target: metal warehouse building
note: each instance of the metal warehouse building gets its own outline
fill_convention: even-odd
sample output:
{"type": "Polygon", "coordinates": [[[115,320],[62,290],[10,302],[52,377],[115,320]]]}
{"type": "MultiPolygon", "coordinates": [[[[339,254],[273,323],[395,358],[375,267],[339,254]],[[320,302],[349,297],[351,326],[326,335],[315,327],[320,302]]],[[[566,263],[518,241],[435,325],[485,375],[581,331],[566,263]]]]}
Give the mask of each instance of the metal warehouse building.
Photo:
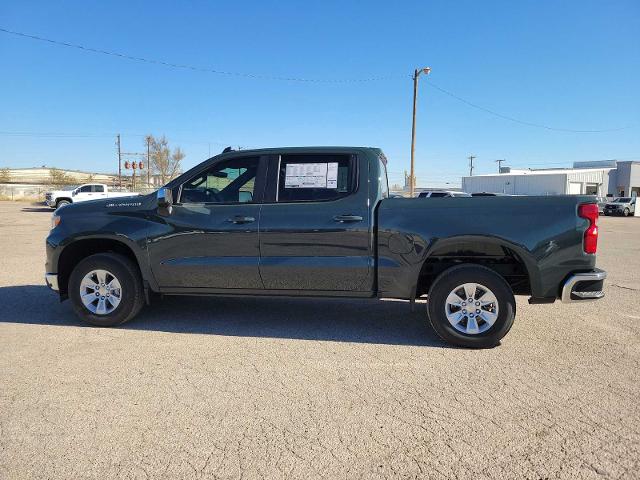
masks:
{"type": "Polygon", "coordinates": [[[494,174],[463,177],[462,182],[462,190],[468,193],[482,192],[501,193],[516,195],[550,195],[573,194],[587,194],[601,196],[623,196],[640,195],[640,162],[624,161],[603,161],[599,162],[574,162],[574,168],[558,169],[515,169],[508,167],[502,168],[500,174],[494,174]]]}

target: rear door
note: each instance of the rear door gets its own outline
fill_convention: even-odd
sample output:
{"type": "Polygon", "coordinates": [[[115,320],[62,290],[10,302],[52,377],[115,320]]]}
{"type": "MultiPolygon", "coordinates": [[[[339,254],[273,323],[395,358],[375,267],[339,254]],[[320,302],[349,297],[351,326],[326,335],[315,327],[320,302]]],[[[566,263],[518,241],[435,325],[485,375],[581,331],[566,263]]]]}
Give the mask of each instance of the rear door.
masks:
{"type": "Polygon", "coordinates": [[[107,192],[105,191],[105,187],[104,185],[96,184],[98,185],[93,185],[94,198],[106,198],[107,196],[107,192]]]}
{"type": "Polygon", "coordinates": [[[370,292],[373,286],[372,220],[368,204],[368,162],[350,154],[315,153],[271,155],[265,201],[262,207],[260,230],[260,275],[266,289],[298,292],[308,294],[315,292],[370,292]]]}

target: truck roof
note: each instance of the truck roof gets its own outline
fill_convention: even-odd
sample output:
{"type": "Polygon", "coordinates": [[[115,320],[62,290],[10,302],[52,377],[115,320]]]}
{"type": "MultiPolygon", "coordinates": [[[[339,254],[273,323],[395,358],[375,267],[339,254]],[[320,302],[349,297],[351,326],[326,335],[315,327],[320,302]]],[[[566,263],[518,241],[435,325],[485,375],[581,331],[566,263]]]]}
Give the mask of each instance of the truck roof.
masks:
{"type": "Polygon", "coordinates": [[[353,146],[300,146],[290,147],[275,147],[252,149],[233,150],[214,156],[213,158],[230,155],[237,155],[238,153],[247,154],[256,154],[281,153],[324,153],[328,152],[335,153],[347,153],[352,152],[355,150],[371,150],[377,152],[381,152],[381,149],[375,147],[353,146]]]}

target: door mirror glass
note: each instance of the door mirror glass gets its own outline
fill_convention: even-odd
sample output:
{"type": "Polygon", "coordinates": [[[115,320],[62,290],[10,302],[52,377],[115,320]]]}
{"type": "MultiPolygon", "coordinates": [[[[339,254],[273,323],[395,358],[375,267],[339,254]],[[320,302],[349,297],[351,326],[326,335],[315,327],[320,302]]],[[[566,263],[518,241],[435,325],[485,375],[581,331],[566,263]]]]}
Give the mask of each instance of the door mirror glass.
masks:
{"type": "Polygon", "coordinates": [[[157,195],[157,201],[158,213],[165,216],[171,214],[172,206],[173,202],[172,195],[172,190],[164,187],[163,187],[158,190],[157,195]]]}

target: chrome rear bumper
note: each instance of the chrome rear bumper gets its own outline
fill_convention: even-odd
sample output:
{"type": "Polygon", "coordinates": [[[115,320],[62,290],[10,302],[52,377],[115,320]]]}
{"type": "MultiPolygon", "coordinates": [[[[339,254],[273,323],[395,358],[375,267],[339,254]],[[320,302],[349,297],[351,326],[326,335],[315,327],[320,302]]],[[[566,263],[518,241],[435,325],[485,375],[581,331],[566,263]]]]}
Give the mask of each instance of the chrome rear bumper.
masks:
{"type": "Polygon", "coordinates": [[[584,273],[577,273],[573,274],[566,280],[562,289],[561,299],[563,303],[579,302],[599,299],[604,297],[603,282],[606,278],[607,274],[604,270],[594,270],[596,271],[584,273]]]}

